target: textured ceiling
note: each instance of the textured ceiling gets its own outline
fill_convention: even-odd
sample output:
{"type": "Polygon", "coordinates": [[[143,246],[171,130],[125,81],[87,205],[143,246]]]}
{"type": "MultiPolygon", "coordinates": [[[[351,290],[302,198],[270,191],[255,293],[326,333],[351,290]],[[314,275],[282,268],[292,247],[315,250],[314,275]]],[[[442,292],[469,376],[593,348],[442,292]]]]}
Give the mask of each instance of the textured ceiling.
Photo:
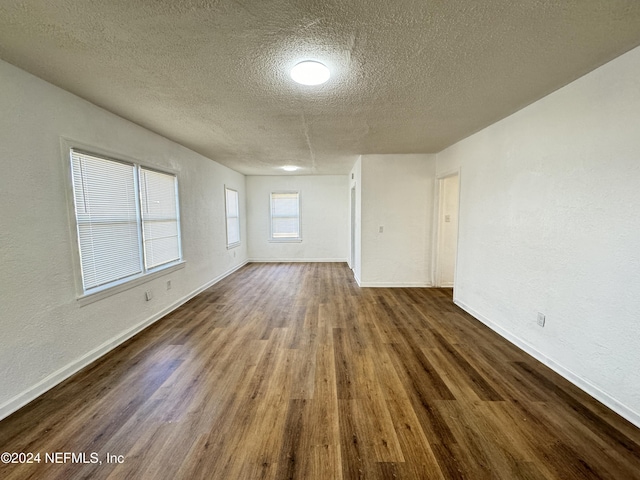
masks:
{"type": "Polygon", "coordinates": [[[640,44],[640,1],[636,0],[241,0],[1,0],[0,5],[0,58],[244,174],[280,174],[276,167],[287,163],[301,166],[305,174],[348,173],[359,153],[434,153],[504,117],[640,44]],[[304,87],[291,82],[287,70],[302,59],[318,59],[332,68],[332,80],[320,87],[304,87]]]}

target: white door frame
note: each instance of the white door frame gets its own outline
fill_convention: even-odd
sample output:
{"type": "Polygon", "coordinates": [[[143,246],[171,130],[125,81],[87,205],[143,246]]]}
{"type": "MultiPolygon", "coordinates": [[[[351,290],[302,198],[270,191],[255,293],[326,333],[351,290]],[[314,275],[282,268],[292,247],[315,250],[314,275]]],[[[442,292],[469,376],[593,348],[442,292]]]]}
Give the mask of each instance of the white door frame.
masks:
{"type": "Polygon", "coordinates": [[[350,243],[350,268],[355,272],[356,241],[356,189],[356,185],[354,184],[351,189],[350,195],[350,202],[351,228],[350,234],[351,238],[350,243]]]}
{"type": "Polygon", "coordinates": [[[442,216],[443,202],[442,197],[444,193],[442,186],[445,179],[458,175],[458,210],[457,215],[458,227],[458,231],[456,239],[456,250],[454,272],[454,290],[457,277],[458,258],[458,251],[457,247],[459,238],[459,232],[460,218],[459,214],[460,210],[461,180],[461,168],[448,171],[436,176],[435,182],[434,217],[434,229],[432,255],[432,263],[433,267],[432,272],[432,285],[435,287],[441,287],[440,254],[440,249],[442,230],[443,214],[442,216]]]}

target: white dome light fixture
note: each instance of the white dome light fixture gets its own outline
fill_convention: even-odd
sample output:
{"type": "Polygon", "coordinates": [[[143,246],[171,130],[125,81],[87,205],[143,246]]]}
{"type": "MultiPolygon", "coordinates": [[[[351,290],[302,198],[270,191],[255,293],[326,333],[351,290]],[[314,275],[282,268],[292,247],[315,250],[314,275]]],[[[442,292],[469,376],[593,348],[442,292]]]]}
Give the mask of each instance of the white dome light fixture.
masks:
{"type": "Polygon", "coordinates": [[[298,170],[299,168],[298,166],[286,165],[281,167],[283,170],[291,172],[294,171],[298,170]]]}
{"type": "Polygon", "coordinates": [[[326,82],[330,77],[330,71],[325,65],[319,62],[309,60],[307,61],[303,61],[295,65],[290,72],[291,78],[296,82],[305,85],[319,85],[326,82]]]}

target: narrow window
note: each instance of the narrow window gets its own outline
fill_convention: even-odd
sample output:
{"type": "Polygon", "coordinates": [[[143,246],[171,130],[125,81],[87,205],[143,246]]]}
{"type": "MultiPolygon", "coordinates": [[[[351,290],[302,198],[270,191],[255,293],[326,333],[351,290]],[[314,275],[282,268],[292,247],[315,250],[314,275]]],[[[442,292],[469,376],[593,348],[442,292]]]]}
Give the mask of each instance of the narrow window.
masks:
{"type": "Polygon", "coordinates": [[[143,275],[155,268],[181,260],[178,212],[177,181],[175,176],[146,169],[133,164],[110,159],[71,149],[71,162],[75,212],[83,289],[84,293],[92,293],[143,275]]]}
{"type": "Polygon", "coordinates": [[[226,222],[227,248],[232,248],[240,245],[240,230],[239,207],[239,202],[238,191],[225,187],[226,222]]]}
{"type": "Polygon", "coordinates": [[[140,167],[140,174],[141,210],[145,266],[147,270],[180,260],[180,240],[178,220],[177,187],[176,176],[140,167]]]}
{"type": "Polygon", "coordinates": [[[300,216],[300,197],[299,192],[273,192],[271,195],[270,207],[271,221],[271,241],[281,242],[292,241],[301,241],[300,216]]]}

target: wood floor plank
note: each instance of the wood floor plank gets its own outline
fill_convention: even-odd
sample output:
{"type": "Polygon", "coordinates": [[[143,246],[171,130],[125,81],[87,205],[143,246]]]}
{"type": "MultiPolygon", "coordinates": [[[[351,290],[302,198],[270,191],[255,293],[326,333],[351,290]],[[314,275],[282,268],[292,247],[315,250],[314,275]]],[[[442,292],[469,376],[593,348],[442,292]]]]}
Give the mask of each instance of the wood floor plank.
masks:
{"type": "Polygon", "coordinates": [[[339,446],[340,440],[338,409],[338,398],[337,393],[335,360],[333,349],[330,345],[320,345],[316,357],[316,368],[313,400],[309,409],[310,416],[307,420],[307,434],[310,438],[310,444],[316,446],[339,446]]]}
{"type": "Polygon", "coordinates": [[[359,414],[357,407],[356,400],[346,399],[340,399],[338,404],[340,439],[342,466],[342,476],[346,479],[357,479],[380,478],[380,473],[376,466],[377,462],[374,461],[372,446],[366,442],[357,419],[359,414]]]}
{"type": "Polygon", "coordinates": [[[0,423],[0,452],[98,454],[102,464],[71,461],[0,465],[0,479],[39,479],[290,479],[319,480],[384,479],[607,479],[640,480],[640,430],[459,309],[452,301],[452,290],[419,288],[359,288],[347,265],[331,263],[255,263],[243,267],[0,423]],[[107,452],[124,460],[106,463],[107,452]]]}
{"type": "Polygon", "coordinates": [[[405,462],[398,440],[391,416],[388,409],[383,393],[378,384],[370,355],[360,357],[361,363],[357,371],[357,375],[362,378],[362,390],[356,401],[356,407],[358,411],[357,419],[360,423],[364,441],[371,446],[377,462],[405,462]]]}

